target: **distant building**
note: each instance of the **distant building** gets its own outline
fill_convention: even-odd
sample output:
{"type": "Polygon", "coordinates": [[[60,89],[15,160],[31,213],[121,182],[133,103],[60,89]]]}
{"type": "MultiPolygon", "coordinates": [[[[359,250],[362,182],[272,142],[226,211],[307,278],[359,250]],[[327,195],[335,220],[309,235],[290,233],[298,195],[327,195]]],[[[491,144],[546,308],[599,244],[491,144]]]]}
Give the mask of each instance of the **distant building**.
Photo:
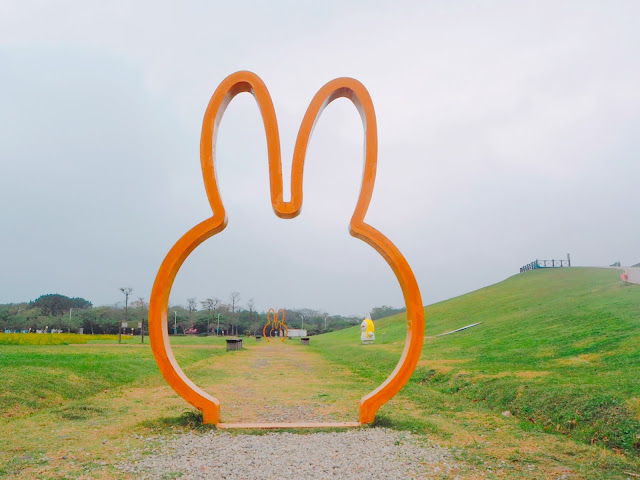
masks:
{"type": "Polygon", "coordinates": [[[307,330],[305,329],[295,329],[289,328],[288,331],[288,336],[289,338],[296,337],[306,337],[307,335],[307,330]]]}

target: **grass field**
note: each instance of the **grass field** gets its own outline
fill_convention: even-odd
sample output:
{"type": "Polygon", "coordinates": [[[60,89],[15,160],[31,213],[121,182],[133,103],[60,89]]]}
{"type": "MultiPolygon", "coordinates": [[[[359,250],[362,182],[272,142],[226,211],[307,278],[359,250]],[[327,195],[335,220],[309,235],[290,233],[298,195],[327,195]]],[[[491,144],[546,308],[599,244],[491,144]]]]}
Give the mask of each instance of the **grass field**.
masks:
{"type": "MultiPolygon", "coordinates": [[[[41,409],[63,405],[68,401],[81,401],[101,391],[143,381],[147,378],[157,375],[157,367],[149,349],[139,351],[126,348],[69,347],[64,349],[57,346],[11,346],[1,346],[0,368],[0,409],[5,417],[20,417],[41,409]]],[[[212,354],[206,350],[189,349],[176,351],[181,365],[187,366],[212,354]]]]}
{"type": "MultiPolygon", "coordinates": [[[[121,478],[110,465],[121,456],[129,455],[132,449],[141,447],[143,442],[135,438],[143,422],[162,423],[167,417],[178,423],[189,423],[192,416],[180,417],[183,412],[189,412],[188,405],[176,398],[165,385],[148,346],[140,347],[96,344],[76,345],[0,345],[0,478],[14,479],[51,478],[121,478]]],[[[181,366],[188,372],[198,369],[198,365],[220,355],[222,347],[194,348],[176,346],[174,352],[181,366]]]]}
{"type": "MultiPolygon", "coordinates": [[[[0,345],[53,345],[76,344],[83,344],[97,342],[112,343],[118,340],[118,335],[83,335],[72,333],[48,333],[44,334],[32,333],[0,333],[0,345]]],[[[123,339],[126,340],[133,338],[130,336],[124,336],[123,339]]]]}
{"type": "MultiPolygon", "coordinates": [[[[420,364],[407,389],[419,402],[423,385],[444,393],[463,397],[495,411],[508,411],[519,419],[523,429],[536,429],[568,435],[580,441],[634,454],[640,450],[640,286],[622,284],[617,271],[607,269],[574,268],[537,270],[514,276],[500,283],[426,308],[427,335],[420,364]],[[482,324],[464,331],[440,337],[435,336],[477,322],[482,324]]],[[[399,357],[406,333],[406,316],[400,315],[376,322],[377,344],[358,348],[358,331],[351,329],[327,334],[314,339],[315,348],[333,361],[349,365],[363,376],[381,379],[392,369],[399,357]],[[387,344],[381,344],[383,332],[387,344]]]]}
{"type": "MultiPolygon", "coordinates": [[[[375,424],[412,431],[451,450],[462,467],[456,474],[461,479],[524,479],[533,478],[628,479],[640,474],[638,450],[640,407],[639,322],[640,286],[623,286],[615,270],[574,268],[530,272],[457,298],[427,307],[427,336],[418,370],[402,392],[381,408],[375,424]],[[434,335],[480,321],[482,325],[441,338],[434,335]],[[507,409],[513,416],[501,415],[507,409]]],[[[89,344],[29,345],[0,345],[0,479],[64,478],[133,479],[113,466],[121,459],[144,454],[154,436],[199,429],[197,414],[173,392],[159,374],[147,342],[140,346],[140,337],[124,338],[125,345],[114,344],[117,340],[87,336],[89,344]]],[[[357,327],[311,338],[311,347],[301,347],[297,341],[272,344],[245,339],[245,350],[225,353],[223,337],[171,337],[176,358],[189,377],[221,400],[223,421],[297,419],[355,420],[358,398],[377,386],[392,370],[401,354],[406,330],[405,319],[401,315],[376,322],[377,342],[361,346],[357,327]]]]}

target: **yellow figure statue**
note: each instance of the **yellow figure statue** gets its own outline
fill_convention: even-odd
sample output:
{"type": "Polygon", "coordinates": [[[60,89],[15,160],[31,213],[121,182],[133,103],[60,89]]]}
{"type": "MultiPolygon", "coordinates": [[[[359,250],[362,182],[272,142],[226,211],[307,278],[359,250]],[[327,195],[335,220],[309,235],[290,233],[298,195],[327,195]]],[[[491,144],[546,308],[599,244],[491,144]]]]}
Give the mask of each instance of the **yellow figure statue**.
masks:
{"type": "Polygon", "coordinates": [[[368,313],[365,318],[362,322],[360,326],[361,332],[361,339],[362,343],[372,343],[375,339],[375,327],[373,322],[368,313]]]}

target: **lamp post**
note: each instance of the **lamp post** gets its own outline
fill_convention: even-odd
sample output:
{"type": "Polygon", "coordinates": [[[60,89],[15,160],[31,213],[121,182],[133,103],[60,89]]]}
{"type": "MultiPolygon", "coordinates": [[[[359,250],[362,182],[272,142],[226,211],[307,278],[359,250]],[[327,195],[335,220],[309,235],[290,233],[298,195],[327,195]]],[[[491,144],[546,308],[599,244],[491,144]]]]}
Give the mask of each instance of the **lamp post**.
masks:
{"type": "MultiPolygon", "coordinates": [[[[125,323],[129,322],[128,321],[128,297],[131,293],[132,292],[132,288],[128,287],[121,287],[120,289],[125,295],[125,323]]],[[[119,343],[121,343],[122,326],[122,322],[120,320],[119,322],[119,343]]]]}
{"type": "Polygon", "coordinates": [[[220,319],[220,315],[218,312],[217,317],[217,329],[216,336],[219,336],[219,327],[220,319]]]}
{"type": "Polygon", "coordinates": [[[174,335],[177,335],[177,313],[178,312],[174,311],[174,335]]]}

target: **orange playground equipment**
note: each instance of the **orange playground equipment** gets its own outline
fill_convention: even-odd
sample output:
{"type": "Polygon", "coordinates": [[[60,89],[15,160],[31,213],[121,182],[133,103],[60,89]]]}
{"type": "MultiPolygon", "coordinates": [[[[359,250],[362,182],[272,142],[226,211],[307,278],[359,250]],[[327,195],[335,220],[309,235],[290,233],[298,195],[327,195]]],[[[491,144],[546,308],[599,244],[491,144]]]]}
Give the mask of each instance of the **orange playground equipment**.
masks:
{"type": "MultiPolygon", "coordinates": [[[[161,373],[174,390],[188,402],[203,413],[203,423],[215,424],[220,428],[267,428],[355,426],[372,422],[378,409],[401,390],[409,379],[418,362],[423,344],[424,330],[424,311],[420,293],[415,277],[407,261],[391,241],[380,232],[364,221],[372,196],[376,173],[378,148],[377,127],[374,107],[368,91],[360,82],[352,78],[337,78],[324,85],[313,98],[303,118],[294,148],[291,177],[291,196],[289,201],[284,201],[280,141],[275,111],[269,92],[262,79],[252,72],[241,71],[232,74],[223,80],[213,94],[205,113],[201,132],[200,155],[204,184],[213,215],[186,232],[172,247],[161,264],[153,286],[149,309],[149,329],[153,353],[161,373]],[[192,382],[176,362],[170,345],[167,324],[169,295],[176,275],[189,254],[204,241],[224,230],[228,220],[218,186],[215,167],[215,144],[219,126],[226,108],[235,96],[244,92],[252,94],[258,105],[264,124],[267,143],[271,202],[275,214],[282,219],[292,219],[300,213],[303,200],[303,175],[307,146],[315,125],[324,108],[334,100],[344,97],[353,103],[360,115],[365,134],[364,157],[364,169],[360,193],[349,227],[350,234],[368,244],[380,254],[392,269],[402,290],[406,306],[408,327],[404,351],[395,369],[383,383],[360,400],[358,422],[299,424],[225,424],[220,422],[220,402],[192,382]]],[[[410,222],[416,214],[410,205],[400,206],[410,222]]]]}
{"type": "Polygon", "coordinates": [[[282,308],[276,313],[272,307],[267,313],[267,322],[263,328],[263,336],[270,342],[270,338],[281,337],[283,343],[288,337],[288,328],[285,322],[285,312],[282,308]]]}

